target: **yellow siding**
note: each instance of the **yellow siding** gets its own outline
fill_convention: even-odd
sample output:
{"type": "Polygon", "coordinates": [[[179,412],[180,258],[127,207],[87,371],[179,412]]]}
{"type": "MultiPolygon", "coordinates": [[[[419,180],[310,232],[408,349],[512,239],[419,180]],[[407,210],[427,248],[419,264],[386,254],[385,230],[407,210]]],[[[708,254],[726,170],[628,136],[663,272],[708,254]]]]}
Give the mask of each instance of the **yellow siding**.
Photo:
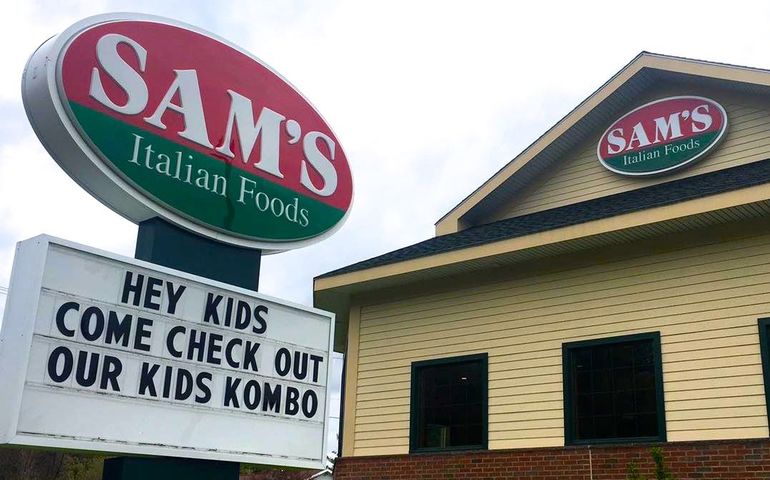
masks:
{"type": "Polygon", "coordinates": [[[753,96],[749,94],[710,89],[679,87],[660,88],[638,101],[639,106],[654,99],[677,95],[697,95],[709,97],[722,104],[728,115],[728,130],[725,137],[715,151],[691,167],[676,174],[647,179],[625,177],[608,171],[599,164],[596,155],[596,146],[603,131],[598,131],[572,154],[558,162],[517,196],[490,216],[476,223],[485,223],[567,205],[686,177],[701,174],[770,158],[770,105],[766,97],[753,96]]]}
{"type": "MultiPolygon", "coordinates": [[[[345,405],[355,405],[357,401],[358,383],[357,385],[358,371],[358,365],[357,360],[358,356],[359,342],[360,306],[353,304],[350,309],[348,328],[348,339],[346,353],[345,384],[345,389],[343,401],[345,405]]],[[[348,408],[345,412],[344,422],[342,426],[343,450],[341,453],[344,457],[353,455],[353,447],[356,441],[355,434],[355,426],[357,423],[356,408],[348,408]]]]}
{"type": "Polygon", "coordinates": [[[672,441],[764,437],[768,434],[756,319],[770,315],[770,234],[663,252],[637,252],[638,258],[617,259],[545,274],[512,271],[508,279],[466,284],[430,293],[362,306],[357,324],[356,380],[347,383],[355,386],[354,425],[345,425],[354,431],[355,444],[347,446],[356,455],[401,454],[408,452],[409,434],[410,365],[413,361],[484,352],[489,354],[489,448],[494,449],[564,445],[561,349],[563,342],[651,331],[661,332],[668,440],[672,441]]]}

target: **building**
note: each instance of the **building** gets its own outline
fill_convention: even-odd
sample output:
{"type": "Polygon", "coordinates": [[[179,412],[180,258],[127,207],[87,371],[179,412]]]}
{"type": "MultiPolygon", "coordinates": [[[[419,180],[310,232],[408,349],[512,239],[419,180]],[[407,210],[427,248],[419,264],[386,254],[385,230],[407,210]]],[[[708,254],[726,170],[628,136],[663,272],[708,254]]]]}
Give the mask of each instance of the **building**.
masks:
{"type": "Polygon", "coordinates": [[[770,468],[765,345],[770,329],[770,254],[770,71],[642,53],[508,164],[436,223],[436,237],[317,277],[314,285],[315,305],[337,313],[336,350],[345,352],[342,448],[335,472],[336,478],[489,478],[552,479],[624,478],[631,462],[650,472],[650,446],[662,445],[666,462],[677,478],[767,478],[770,468]],[[639,175],[636,167],[657,162],[656,150],[686,150],[709,144],[699,157],[675,168],[654,167],[655,175],[639,175]],[[665,111],[673,96],[707,102],[694,108],[665,111]],[[596,155],[615,154],[604,166],[596,155]],[[625,175],[609,170],[620,161],[625,175]],[[717,103],[723,107],[727,118],[719,120],[717,103]]]}

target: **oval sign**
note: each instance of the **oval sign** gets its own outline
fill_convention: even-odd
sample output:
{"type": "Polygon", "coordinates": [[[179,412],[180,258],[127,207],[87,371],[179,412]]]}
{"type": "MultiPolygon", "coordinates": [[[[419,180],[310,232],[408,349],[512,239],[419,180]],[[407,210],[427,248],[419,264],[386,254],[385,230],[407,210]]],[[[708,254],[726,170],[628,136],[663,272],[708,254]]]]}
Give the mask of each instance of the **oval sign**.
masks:
{"type": "Polygon", "coordinates": [[[612,124],[601,137],[597,149],[598,159],[604,167],[619,174],[633,176],[645,176],[661,174],[687,166],[710,152],[723,136],[727,126],[727,116],[723,107],[712,99],[694,96],[680,96],[661,99],[644,105],[628,113],[612,124]]]}
{"type": "Polygon", "coordinates": [[[352,179],[348,162],[336,136],[314,107],[289,83],[257,58],[216,36],[174,21],[151,16],[118,14],[92,17],[76,24],[44,44],[32,55],[24,74],[23,97],[27,114],[39,138],[62,168],[86,190],[114,210],[136,223],[158,215],[197,234],[240,246],[270,250],[287,250],[318,241],[340,227],[352,203],[352,179]]]}

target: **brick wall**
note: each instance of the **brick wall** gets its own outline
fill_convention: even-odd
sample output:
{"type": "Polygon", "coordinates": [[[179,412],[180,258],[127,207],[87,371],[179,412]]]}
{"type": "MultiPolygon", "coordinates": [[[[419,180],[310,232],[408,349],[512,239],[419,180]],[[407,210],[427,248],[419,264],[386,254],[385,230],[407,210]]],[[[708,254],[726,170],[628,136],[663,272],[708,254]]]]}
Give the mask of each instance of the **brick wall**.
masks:
{"type": "MultiPolygon", "coordinates": [[[[654,478],[654,465],[649,451],[654,444],[627,446],[601,446],[500,450],[483,452],[357,457],[338,458],[335,470],[334,480],[447,480],[468,479],[481,480],[504,479],[527,480],[626,480],[628,463],[636,463],[644,477],[654,478]]],[[[727,479],[770,479],[770,439],[690,442],[682,442],[662,444],[666,464],[676,480],[727,479]]]]}

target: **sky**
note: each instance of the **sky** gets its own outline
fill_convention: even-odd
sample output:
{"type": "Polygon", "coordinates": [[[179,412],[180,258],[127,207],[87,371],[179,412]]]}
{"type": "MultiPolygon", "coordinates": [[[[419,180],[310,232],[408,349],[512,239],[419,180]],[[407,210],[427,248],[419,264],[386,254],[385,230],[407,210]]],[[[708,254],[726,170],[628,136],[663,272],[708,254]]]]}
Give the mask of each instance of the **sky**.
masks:
{"type": "MultiPolygon", "coordinates": [[[[96,201],[64,174],[41,146],[26,119],[20,96],[21,74],[28,57],[40,43],[80,19],[98,13],[129,11],[170,17],[200,27],[243,47],[285,77],[309,99],[332,127],[347,155],[353,174],[355,198],[346,224],[331,238],[302,249],[263,257],[259,291],[308,305],[312,304],[312,279],[319,274],[429,238],[438,219],[513,158],[642,51],[770,69],[770,2],[647,1],[642,3],[607,2],[421,1],[202,1],[52,0],[8,3],[0,20],[0,169],[0,309],[4,301],[1,288],[8,286],[15,242],[44,233],[129,256],[133,254],[137,227],[96,201]]],[[[331,389],[338,397],[338,379],[331,389]]]]}
{"type": "Polygon", "coordinates": [[[15,242],[43,232],[125,255],[133,255],[137,227],[94,200],[63,173],[38,142],[25,117],[20,96],[21,73],[28,57],[41,42],[83,17],[104,12],[133,11],[175,18],[219,35],[249,51],[287,78],[314,104],[335,131],[353,170],[355,196],[350,217],[337,233],[321,243],[262,259],[261,292],[311,305],[313,276],[432,237],[436,221],[624,66],[642,50],[770,69],[770,3],[735,3],[748,8],[724,8],[724,2],[645,2],[644,8],[625,11],[615,2],[511,2],[395,1],[281,2],[251,1],[60,1],[12,3],[0,20],[2,68],[0,72],[0,286],[8,286],[15,242]]]}

